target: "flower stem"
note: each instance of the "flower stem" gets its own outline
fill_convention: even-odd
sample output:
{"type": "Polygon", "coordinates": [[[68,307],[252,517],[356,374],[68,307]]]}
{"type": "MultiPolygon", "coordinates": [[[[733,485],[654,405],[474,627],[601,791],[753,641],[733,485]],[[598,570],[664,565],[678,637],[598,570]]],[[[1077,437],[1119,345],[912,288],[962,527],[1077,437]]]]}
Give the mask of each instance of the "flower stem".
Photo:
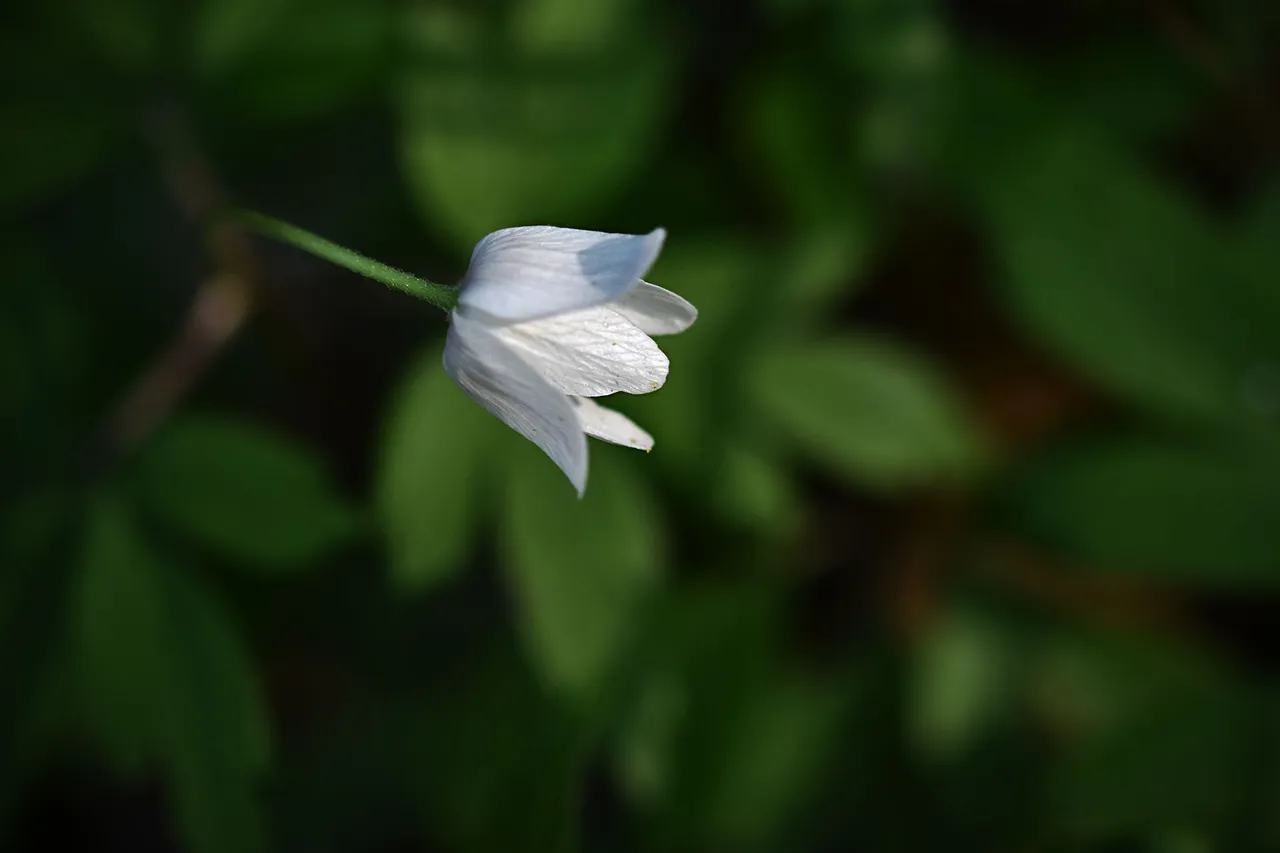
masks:
{"type": "Polygon", "coordinates": [[[238,210],[231,215],[235,222],[259,234],[282,241],[330,262],[388,286],[424,300],[448,312],[456,307],[458,295],[456,288],[440,285],[371,259],[290,224],[254,211],[238,210]]]}

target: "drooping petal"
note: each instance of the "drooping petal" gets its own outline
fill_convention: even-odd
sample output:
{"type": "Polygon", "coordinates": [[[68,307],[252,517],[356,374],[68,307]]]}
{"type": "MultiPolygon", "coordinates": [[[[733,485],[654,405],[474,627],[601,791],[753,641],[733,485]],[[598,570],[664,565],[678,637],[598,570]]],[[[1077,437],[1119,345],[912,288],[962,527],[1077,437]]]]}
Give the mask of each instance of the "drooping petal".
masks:
{"type": "Polygon", "coordinates": [[[542,449],[565,474],[581,496],[585,488],[588,469],[586,440],[574,408],[567,398],[500,341],[485,324],[455,313],[450,324],[443,358],[445,370],[457,385],[481,406],[542,449]]]}
{"type": "Polygon", "coordinates": [[[529,322],[492,327],[492,333],[554,386],[567,394],[586,397],[602,396],[618,392],[642,394],[656,390],[664,384],[669,368],[668,358],[648,336],[610,306],[598,306],[529,322]]]}
{"type": "Polygon", "coordinates": [[[678,294],[641,280],[610,305],[642,331],[650,335],[676,334],[689,328],[697,318],[698,312],[694,306],[678,294]]]}
{"type": "Polygon", "coordinates": [[[473,251],[470,267],[462,285],[458,304],[504,322],[523,322],[613,301],[645,275],[659,254],[666,234],[661,227],[646,235],[629,235],[542,226],[502,229],[483,238],[473,251]]]}
{"type": "Polygon", "coordinates": [[[568,398],[574,406],[583,430],[587,435],[616,444],[649,451],[654,444],[652,436],[638,426],[623,414],[600,405],[590,398],[580,397],[568,398]]]}

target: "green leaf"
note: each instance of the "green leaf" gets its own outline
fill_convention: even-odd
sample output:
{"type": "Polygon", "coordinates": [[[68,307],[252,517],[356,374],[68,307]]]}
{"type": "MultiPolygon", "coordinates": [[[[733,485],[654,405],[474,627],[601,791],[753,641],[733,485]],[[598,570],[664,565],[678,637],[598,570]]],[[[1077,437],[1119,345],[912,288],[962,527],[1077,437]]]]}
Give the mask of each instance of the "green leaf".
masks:
{"type": "Polygon", "coordinates": [[[532,448],[513,455],[507,499],[504,555],[510,583],[520,611],[520,624],[529,656],[548,686],[572,699],[587,702],[597,697],[632,641],[637,623],[660,579],[662,523],[645,483],[621,455],[629,451],[593,443],[591,450],[593,469],[585,497],[579,501],[559,470],[532,448]]]}
{"type": "Polygon", "coordinates": [[[75,623],[87,698],[91,700],[92,726],[117,767],[132,772],[162,749],[156,735],[170,709],[160,695],[169,676],[171,648],[167,646],[166,604],[160,584],[163,570],[140,537],[126,508],[115,499],[103,499],[94,507],[90,518],[79,582],[75,595],[75,623]]]}
{"type": "Polygon", "coordinates": [[[584,4],[575,0],[521,0],[511,5],[506,18],[513,44],[535,55],[560,55],[578,52],[590,52],[597,49],[610,38],[626,31],[636,4],[633,0],[602,0],[596,3],[584,4]]]}
{"type": "Polygon", "coordinates": [[[391,8],[381,0],[203,0],[195,19],[192,40],[192,62],[199,78],[218,96],[240,109],[274,120],[308,118],[345,105],[374,88],[384,64],[391,37],[391,8]]]}
{"type": "Polygon", "coordinates": [[[1046,682],[1065,669],[1071,672],[1070,680],[1059,679],[1056,692],[1041,694],[1058,712],[1058,725],[1063,728],[1058,758],[1049,769],[1049,815],[1053,834],[1088,842],[1123,838],[1135,832],[1173,826],[1212,831],[1233,827],[1249,764],[1250,741],[1254,734],[1248,689],[1184,650],[1146,644],[1119,636],[1064,636],[1051,646],[1036,671],[1046,682]]]}
{"type": "Polygon", "coordinates": [[[795,534],[802,525],[801,503],[794,485],[785,469],[773,459],[746,446],[736,444],[726,448],[723,459],[723,468],[714,485],[718,507],[725,516],[758,536],[784,538],[795,534]]]}
{"type": "Polygon", "coordinates": [[[1280,300],[1261,301],[1251,278],[1236,269],[1232,245],[1193,206],[1098,135],[1076,126],[1052,125],[1027,139],[1024,152],[1011,156],[1001,172],[992,176],[989,212],[997,254],[1004,271],[1001,284],[1009,306],[1036,338],[1124,399],[1174,417],[1258,425],[1259,419],[1240,393],[1243,380],[1256,365],[1280,361],[1280,342],[1273,330],[1280,325],[1280,300]]]}
{"type": "Polygon", "coordinates": [[[66,645],[67,603],[72,582],[80,507],[77,495],[53,485],[4,506],[0,521],[0,647],[6,651],[0,657],[0,751],[0,837],[8,837],[13,818],[29,798],[27,786],[33,783],[55,737],[65,733],[68,702],[60,695],[66,667],[59,667],[66,645]]]}
{"type": "Polygon", "coordinates": [[[629,401],[628,412],[655,437],[654,461],[675,481],[701,487],[697,480],[708,481],[719,460],[707,449],[717,447],[739,400],[737,378],[741,370],[734,347],[746,314],[757,307],[752,304],[762,289],[770,259],[757,245],[734,237],[704,237],[689,241],[675,241],[665,250],[647,279],[682,295],[700,310],[695,325],[680,335],[659,338],[659,344],[671,361],[672,371],[660,392],[629,401]]]}
{"type": "Polygon", "coordinates": [[[251,783],[266,769],[269,756],[269,727],[262,699],[258,692],[252,663],[232,621],[212,593],[189,577],[176,574],[168,584],[168,636],[157,639],[173,643],[174,663],[166,689],[171,713],[165,737],[178,819],[194,851],[248,850],[264,848],[262,817],[251,783]]]}
{"type": "Polygon", "coordinates": [[[376,488],[378,514],[390,554],[390,570],[395,581],[406,590],[424,590],[453,576],[463,565],[472,543],[492,455],[500,446],[496,439],[503,425],[465,396],[452,382],[442,368],[439,347],[433,347],[414,365],[400,391],[385,429],[376,488]]]}
{"type": "Polygon", "coordinates": [[[1030,467],[1002,498],[1014,525],[1094,567],[1212,585],[1272,585],[1280,582],[1280,465],[1274,457],[1251,455],[1246,447],[1220,448],[1178,444],[1153,438],[1112,438],[1070,446],[1030,467]]]}
{"type": "Polygon", "coordinates": [[[273,29],[288,25],[288,16],[293,0],[205,0],[198,6],[193,18],[191,51],[193,60],[197,67],[213,72],[231,66],[269,42],[273,29]]]}
{"type": "Polygon", "coordinates": [[[865,267],[876,236],[871,224],[861,212],[851,211],[846,215],[801,232],[781,255],[776,281],[776,290],[770,290],[770,299],[776,296],[786,302],[798,319],[807,321],[826,320],[830,311],[857,293],[862,283],[860,276],[865,267]]]}
{"type": "Polygon", "coordinates": [[[932,147],[936,179],[971,204],[987,205],[998,191],[992,179],[1003,176],[1008,164],[1017,160],[1029,139],[1035,139],[1062,112],[1062,104],[1053,89],[1046,87],[1027,63],[1009,59],[989,50],[956,51],[949,62],[940,96],[944,106],[937,131],[938,139],[932,147]]]}
{"type": "Polygon", "coordinates": [[[53,0],[42,5],[41,12],[48,16],[48,26],[75,33],[100,59],[124,74],[140,77],[154,71],[161,55],[167,3],[163,0],[116,0],[108,5],[91,0],[53,0]]]}
{"type": "Polygon", "coordinates": [[[1014,641],[987,615],[970,609],[958,609],[936,622],[917,650],[910,688],[908,732],[917,750],[926,758],[946,760],[961,756],[991,730],[1008,707],[1013,690],[1014,660],[1011,654],[1014,641]]]}
{"type": "Polygon", "coordinates": [[[1097,42],[1069,59],[1059,81],[1065,90],[1064,97],[1069,109],[1108,129],[1110,133],[1140,142],[1158,142],[1186,124],[1212,89],[1209,81],[1173,51],[1148,39],[1097,42]]]}
{"type": "Polygon", "coordinates": [[[42,200],[82,177],[99,161],[119,132],[118,116],[109,105],[91,96],[65,95],[49,92],[22,99],[0,99],[0,125],[6,129],[0,136],[0,214],[6,214],[42,200]]]}
{"type": "MultiPolygon", "coordinates": [[[[1275,324],[1280,315],[1280,287],[1275,286],[1280,271],[1280,179],[1273,179],[1242,223],[1240,231],[1234,235],[1230,256],[1233,271],[1242,281],[1240,300],[1243,306],[1234,319],[1239,336],[1270,342],[1275,336],[1275,324]]],[[[1280,432],[1276,427],[1280,422],[1280,361],[1272,355],[1263,355],[1247,366],[1240,382],[1239,393],[1243,406],[1264,428],[1259,432],[1274,439],[1280,432]]]]}
{"type": "Polygon", "coordinates": [[[722,850],[762,849],[773,843],[778,832],[815,791],[827,769],[845,703],[844,695],[828,685],[782,676],[755,686],[740,697],[734,713],[725,720],[727,731],[721,744],[722,769],[707,795],[706,830],[722,850]]]}
{"type": "Polygon", "coordinates": [[[620,722],[615,753],[615,766],[624,790],[633,803],[646,810],[654,809],[666,797],[675,781],[672,776],[675,769],[673,752],[686,709],[687,696],[686,685],[670,671],[659,671],[647,674],[637,689],[635,699],[625,711],[620,722]]]}
{"type": "MultiPolygon", "coordinates": [[[[399,145],[405,177],[424,216],[442,226],[464,247],[486,233],[516,223],[538,221],[573,223],[619,192],[632,176],[651,147],[667,97],[669,63],[661,40],[626,41],[606,13],[556,15],[551,23],[521,11],[530,4],[517,5],[516,31],[504,40],[501,29],[428,8],[410,9],[405,27],[413,60],[399,80],[396,99],[400,124],[399,145]],[[471,34],[487,30],[490,37],[459,38],[459,28],[471,34]],[[584,21],[597,21],[600,29],[578,32],[584,21]],[[574,25],[571,33],[557,33],[564,24],[574,25]]],[[[542,3],[548,13],[555,15],[556,4],[542,3]]]]}
{"type": "Polygon", "coordinates": [[[981,457],[976,437],[944,381],[922,358],[887,341],[868,338],[850,338],[819,343],[784,344],[760,355],[751,375],[751,391],[766,415],[791,439],[818,461],[829,464],[861,485],[890,489],[969,474],[981,457]]]}
{"type": "Polygon", "coordinates": [[[178,827],[190,848],[197,853],[264,849],[264,831],[253,787],[268,761],[268,724],[250,660],[235,627],[212,592],[154,552],[142,538],[127,507],[115,496],[102,496],[91,513],[79,581],[74,596],[75,634],[91,726],[112,758],[125,770],[153,761],[161,763],[171,786],[178,827]]]}
{"type": "Polygon", "coordinates": [[[295,570],[308,566],[354,534],[356,521],[352,511],[330,484],[320,461],[301,447],[249,423],[214,417],[189,417],[172,423],[146,448],[137,462],[134,485],[147,510],[169,525],[206,546],[257,569],[274,572],[295,570]]]}
{"type": "Polygon", "coordinates": [[[681,589],[655,611],[640,689],[618,741],[617,762],[629,791],[652,816],[645,828],[654,835],[646,849],[763,850],[777,844],[794,825],[827,776],[850,704],[850,691],[821,677],[796,672],[781,659],[783,590],[772,584],[738,582],[681,589]]]}
{"type": "MultiPolygon", "coordinates": [[[[12,461],[6,466],[7,488],[17,488],[29,477],[46,477],[49,473],[49,448],[66,439],[74,392],[81,388],[88,361],[89,333],[74,299],[40,254],[30,246],[8,245],[0,246],[0,260],[5,266],[8,286],[0,290],[0,439],[12,461]]],[[[8,490],[0,486],[0,497],[8,490]]]]}
{"type": "Polygon", "coordinates": [[[737,135],[753,161],[760,163],[759,177],[791,219],[809,225],[845,218],[854,205],[855,174],[848,163],[849,134],[843,112],[834,106],[846,97],[841,86],[825,84],[825,76],[806,76],[796,70],[794,61],[784,71],[772,71],[748,81],[736,104],[737,135]]]}
{"type": "Polygon", "coordinates": [[[938,142],[938,122],[947,103],[942,85],[953,74],[950,63],[952,42],[939,2],[904,2],[900,0],[867,0],[841,7],[846,58],[851,70],[863,80],[866,90],[857,110],[842,111],[855,130],[854,150],[858,161],[871,169],[895,175],[910,174],[933,154],[938,142]]]}
{"type": "Polygon", "coordinates": [[[511,853],[566,853],[578,849],[583,774],[594,729],[548,693],[521,660],[517,650],[505,646],[467,664],[466,675],[454,689],[431,695],[410,719],[396,748],[406,755],[404,775],[415,784],[416,812],[422,815],[431,837],[441,849],[480,853],[507,851],[511,853]]]}

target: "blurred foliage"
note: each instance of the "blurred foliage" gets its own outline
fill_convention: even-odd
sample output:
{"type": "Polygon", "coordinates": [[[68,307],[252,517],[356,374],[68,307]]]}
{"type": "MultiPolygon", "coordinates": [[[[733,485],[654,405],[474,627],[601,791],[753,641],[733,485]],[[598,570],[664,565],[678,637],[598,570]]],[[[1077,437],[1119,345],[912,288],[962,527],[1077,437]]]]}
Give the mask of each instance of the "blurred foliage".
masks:
{"type": "Polygon", "coordinates": [[[1280,14],[1262,0],[1025,4],[951,0],[756,0],[736,4],[625,0],[40,0],[0,10],[0,439],[0,846],[11,849],[591,851],[1084,850],[1174,853],[1280,850],[1280,14]],[[637,233],[664,224],[669,244],[649,277],[699,306],[697,325],[661,341],[673,371],[660,393],[615,402],[657,438],[649,456],[593,442],[591,485],[580,502],[546,458],[458,392],[440,367],[443,320],[435,311],[285,248],[247,241],[216,218],[224,201],[258,207],[437,281],[457,280],[473,243],[493,228],[540,223],[637,233]],[[251,296],[250,320],[224,340],[208,299],[232,281],[251,296]]]}

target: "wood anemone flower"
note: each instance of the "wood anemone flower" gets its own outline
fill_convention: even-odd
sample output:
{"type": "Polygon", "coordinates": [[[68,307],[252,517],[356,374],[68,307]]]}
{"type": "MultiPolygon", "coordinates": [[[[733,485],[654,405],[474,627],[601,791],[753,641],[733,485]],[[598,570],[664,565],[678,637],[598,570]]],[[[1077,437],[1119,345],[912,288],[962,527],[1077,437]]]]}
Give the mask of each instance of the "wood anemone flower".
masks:
{"type": "Polygon", "coordinates": [[[453,312],[444,353],[444,366],[451,379],[476,402],[543,450],[559,467],[582,496],[588,473],[587,435],[621,445],[650,450],[654,439],[622,414],[597,404],[594,399],[616,393],[645,394],[659,389],[666,380],[670,362],[650,336],[679,333],[693,325],[698,311],[681,296],[642,280],[661,251],[666,232],[660,228],[645,235],[627,235],[543,226],[507,228],[486,236],[476,245],[453,312]]]}

